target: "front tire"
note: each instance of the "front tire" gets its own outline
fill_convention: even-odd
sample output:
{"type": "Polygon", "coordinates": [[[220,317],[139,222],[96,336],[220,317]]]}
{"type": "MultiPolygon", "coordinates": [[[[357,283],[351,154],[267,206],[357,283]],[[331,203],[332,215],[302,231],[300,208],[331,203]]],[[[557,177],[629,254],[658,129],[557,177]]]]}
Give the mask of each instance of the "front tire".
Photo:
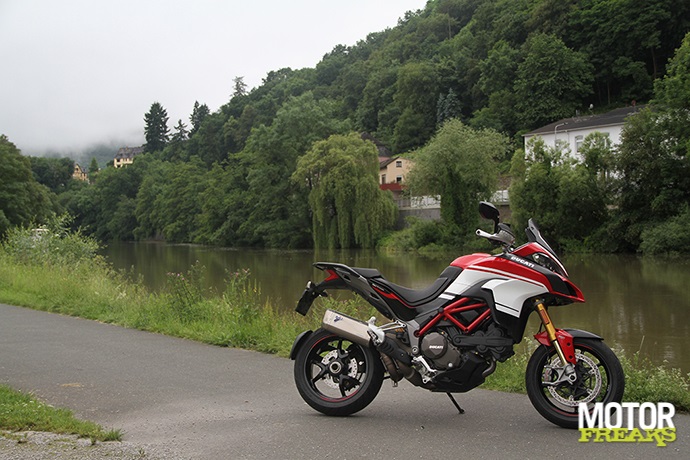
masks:
{"type": "Polygon", "coordinates": [[[302,397],[312,408],[326,415],[341,416],[350,415],[361,410],[373,401],[381,387],[384,375],[383,365],[377,352],[368,347],[357,344],[326,330],[320,329],[313,333],[297,352],[295,361],[294,376],[297,388],[302,397]]]}
{"type": "Polygon", "coordinates": [[[578,405],[585,402],[592,410],[594,403],[621,402],[624,390],[624,376],[621,364],[611,349],[599,339],[575,338],[574,343],[576,362],[575,368],[577,379],[574,383],[554,383],[558,377],[556,369],[563,367],[553,347],[540,346],[533,354],[528,363],[526,373],[526,389],[531,402],[537,411],[550,422],[565,428],[574,429],[578,427],[578,405]]]}

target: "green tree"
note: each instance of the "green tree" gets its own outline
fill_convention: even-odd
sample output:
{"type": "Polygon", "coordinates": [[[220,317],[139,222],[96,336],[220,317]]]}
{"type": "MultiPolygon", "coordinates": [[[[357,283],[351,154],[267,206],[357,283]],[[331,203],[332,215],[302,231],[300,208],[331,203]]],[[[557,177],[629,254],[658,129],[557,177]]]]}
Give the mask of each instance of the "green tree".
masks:
{"type": "Polygon", "coordinates": [[[170,140],[174,143],[181,143],[188,139],[189,133],[188,135],[187,127],[180,118],[177,125],[174,128],[174,132],[170,140]]]}
{"type": "Polygon", "coordinates": [[[163,150],[167,143],[169,138],[168,117],[167,112],[160,103],[154,102],[151,106],[149,111],[144,115],[145,127],[145,151],[150,153],[163,150]]]}
{"type": "Polygon", "coordinates": [[[497,167],[497,159],[503,157],[508,147],[508,138],[490,129],[474,130],[455,118],[445,123],[427,145],[415,152],[413,157],[414,167],[408,176],[409,189],[413,195],[441,195],[441,215],[447,232],[446,236],[448,244],[457,244],[470,237],[476,228],[478,220],[476,209],[478,201],[489,198],[495,190],[498,172],[497,167]]]}
{"type": "Polygon", "coordinates": [[[397,68],[393,66],[389,66],[373,71],[369,76],[367,82],[363,89],[361,102],[357,108],[356,114],[357,124],[361,129],[367,132],[374,133],[387,143],[392,139],[392,127],[397,119],[397,117],[384,117],[384,114],[390,113],[390,109],[393,105],[393,98],[396,90],[397,68]],[[379,126],[382,120],[384,121],[388,118],[393,118],[388,131],[391,135],[387,138],[379,133],[379,126]]]}
{"type": "Polygon", "coordinates": [[[315,68],[316,72],[316,79],[319,85],[331,85],[339,76],[349,61],[348,57],[349,49],[345,46],[340,44],[335,46],[333,50],[325,55],[315,68]]]}
{"type": "Polygon", "coordinates": [[[663,79],[655,81],[654,103],[658,105],[663,115],[658,121],[667,126],[674,143],[680,148],[679,154],[690,155],[690,114],[687,110],[690,106],[690,34],[688,32],[673,58],[669,61],[666,74],[663,79]]]}
{"type": "Polygon", "coordinates": [[[594,136],[588,139],[588,147],[583,148],[586,161],[590,162],[592,169],[568,156],[569,152],[546,146],[543,140],[539,137],[532,138],[528,144],[529,156],[525,156],[525,152],[521,150],[516,153],[513,159],[513,181],[510,194],[514,228],[524,228],[529,218],[535,218],[540,227],[549,238],[561,245],[573,244],[580,245],[603,225],[607,217],[606,205],[608,198],[606,185],[604,181],[599,180],[599,173],[606,170],[603,161],[606,146],[596,145],[598,137],[594,136]],[[598,154],[599,169],[595,165],[595,158],[598,154]]]}
{"type": "Polygon", "coordinates": [[[90,180],[94,180],[95,176],[99,171],[100,170],[98,162],[96,158],[97,157],[92,157],[89,167],[88,171],[89,177],[90,180]]]}
{"type": "Polygon", "coordinates": [[[568,34],[564,36],[572,45],[588,55],[593,66],[598,98],[602,103],[609,104],[621,99],[622,95],[636,99],[647,99],[650,95],[652,81],[660,76],[662,68],[660,64],[673,55],[673,49],[683,38],[677,35],[679,31],[687,32],[689,5],[685,2],[676,2],[669,0],[650,0],[642,2],[635,0],[589,0],[580,4],[578,8],[573,9],[569,18],[568,34]]]}
{"type": "Polygon", "coordinates": [[[188,159],[188,154],[186,149],[189,136],[186,125],[179,119],[177,124],[174,128],[174,131],[167,146],[163,150],[162,158],[169,161],[179,161],[188,159]]]}
{"type": "Polygon", "coordinates": [[[12,226],[19,226],[44,223],[51,214],[58,211],[54,195],[44,185],[40,184],[34,179],[29,158],[22,156],[20,150],[4,135],[0,135],[0,237],[12,226]]]}
{"type": "Polygon", "coordinates": [[[198,131],[186,142],[181,150],[185,154],[180,159],[187,161],[195,156],[199,157],[209,168],[215,163],[221,163],[226,160],[231,149],[228,140],[225,135],[224,127],[228,120],[228,115],[222,111],[218,111],[206,116],[198,131]]]}
{"type": "Polygon", "coordinates": [[[584,54],[570,50],[557,36],[538,34],[532,36],[525,44],[523,51],[525,57],[518,67],[515,85],[517,117],[522,126],[529,129],[569,116],[574,116],[577,109],[582,106],[582,99],[591,93],[592,69],[584,54]]]}
{"type": "Polygon", "coordinates": [[[136,225],[133,234],[137,239],[162,238],[169,242],[192,242],[198,227],[197,218],[202,208],[201,196],[206,187],[207,173],[204,163],[197,157],[193,157],[188,163],[173,163],[153,159],[148,161],[142,175],[143,179],[136,195],[134,214],[136,225]]]}
{"type": "Polygon", "coordinates": [[[677,214],[681,204],[690,202],[690,159],[686,156],[688,139],[676,136],[663,113],[656,113],[646,109],[627,120],[622,133],[615,164],[615,168],[620,177],[619,200],[617,210],[613,220],[614,250],[635,251],[640,245],[642,232],[647,225],[664,221],[677,214]]]}
{"type": "Polygon", "coordinates": [[[247,168],[241,155],[230,156],[224,167],[216,163],[206,176],[206,186],[199,196],[201,210],[196,220],[197,224],[194,241],[199,243],[229,246],[248,246],[255,242],[255,238],[240,233],[239,229],[247,219],[253,207],[253,197],[248,193],[247,174],[247,168]]]}
{"type": "Polygon", "coordinates": [[[63,189],[72,178],[74,170],[74,161],[68,158],[29,157],[34,178],[40,183],[46,186],[52,191],[57,193],[61,189],[63,189]]]}
{"type": "MultiPolygon", "coordinates": [[[[394,129],[394,139],[393,146],[395,151],[402,152],[423,145],[432,135],[436,126],[437,115],[438,81],[434,65],[427,62],[411,62],[400,68],[396,86],[397,90],[394,97],[394,101],[400,113],[400,117],[396,121],[394,129]]],[[[455,106],[459,106],[459,101],[456,101],[455,106]]]]}
{"type": "Polygon", "coordinates": [[[437,105],[437,109],[436,122],[438,126],[442,125],[446,121],[450,119],[460,117],[461,113],[461,104],[453,88],[450,88],[446,95],[440,94],[437,105]]]}
{"type": "Polygon", "coordinates": [[[261,126],[252,131],[242,155],[247,163],[248,202],[252,203],[252,208],[246,220],[238,230],[240,237],[260,246],[277,247],[307,247],[311,245],[310,219],[306,191],[289,180],[295,170],[298,158],[306,153],[315,141],[324,139],[333,134],[346,131],[349,126],[336,118],[337,107],[331,100],[315,100],[312,92],[288,100],[280,110],[271,126],[261,126]]]}
{"type": "Polygon", "coordinates": [[[257,110],[250,104],[245,106],[239,118],[231,116],[223,126],[223,134],[226,145],[230,146],[230,153],[236,153],[242,150],[246,144],[246,141],[250,134],[251,130],[255,123],[257,116],[257,110]]]}
{"type": "Polygon", "coordinates": [[[509,43],[504,40],[499,40],[492,48],[485,59],[479,62],[479,67],[481,74],[477,85],[482,92],[487,96],[493,93],[506,90],[512,91],[514,83],[517,77],[518,65],[521,59],[521,55],[520,51],[511,47],[509,43]]]}
{"type": "Polygon", "coordinates": [[[189,132],[189,137],[193,136],[200,128],[205,118],[210,114],[210,110],[206,104],[201,104],[197,101],[195,101],[192,113],[190,116],[191,128],[189,132]]]}
{"type": "Polygon", "coordinates": [[[461,118],[467,117],[475,108],[481,105],[481,94],[475,88],[481,75],[478,65],[482,40],[472,33],[471,27],[467,26],[451,39],[445,41],[440,44],[438,54],[435,59],[438,63],[436,71],[439,79],[439,88],[453,88],[459,101],[459,105],[462,111],[461,118]]]}
{"type": "Polygon", "coordinates": [[[525,22],[525,26],[530,30],[546,33],[561,37],[567,34],[568,30],[568,20],[577,9],[579,0],[542,0],[534,3],[529,14],[529,19],[525,22]]]}
{"type": "Polygon", "coordinates": [[[662,80],[656,80],[654,104],[658,105],[660,116],[658,121],[668,127],[671,145],[675,145],[676,154],[690,156],[690,114],[688,110],[690,106],[690,31],[684,38],[680,46],[673,57],[669,60],[667,73],[662,80]]]}
{"type": "Polygon", "coordinates": [[[296,170],[292,176],[293,181],[309,189],[309,202],[312,218],[313,239],[316,248],[329,248],[374,247],[383,232],[394,224],[397,209],[391,198],[390,193],[380,190],[378,184],[378,152],[376,147],[371,141],[364,141],[356,132],[345,135],[334,135],[323,141],[316,142],[308,152],[299,159],[296,170]]]}
{"type": "Polygon", "coordinates": [[[205,180],[206,168],[198,158],[193,158],[191,162],[180,164],[168,169],[160,195],[156,197],[154,204],[156,208],[156,214],[161,217],[159,224],[163,224],[160,232],[168,242],[191,242],[197,226],[196,220],[201,211],[200,196],[205,187],[205,180]]]}
{"type": "MultiPolygon", "coordinates": [[[[690,33],[678,49],[675,56],[669,63],[667,76],[655,86],[655,105],[653,110],[646,109],[628,119],[624,127],[614,165],[617,174],[620,178],[619,200],[610,229],[612,249],[630,251],[640,248],[645,230],[652,226],[659,229],[672,227],[683,220],[679,217],[684,205],[690,202],[690,117],[687,112],[687,105],[690,100],[690,79],[686,76],[690,69],[690,33]]],[[[658,232],[647,232],[647,237],[658,241],[658,232]]],[[[649,243],[644,247],[650,251],[649,243]]]]}
{"type": "Polygon", "coordinates": [[[247,95],[247,85],[244,81],[244,77],[238,76],[233,79],[233,91],[232,98],[238,97],[242,97],[247,95]]]}
{"type": "Polygon", "coordinates": [[[493,47],[486,58],[479,63],[481,75],[477,83],[478,90],[488,97],[488,103],[474,113],[470,125],[478,127],[488,127],[503,132],[512,133],[517,131],[517,117],[516,108],[517,98],[514,91],[514,83],[517,77],[517,69],[521,58],[520,51],[513,48],[504,40],[500,40],[493,47]]]}
{"type": "Polygon", "coordinates": [[[606,191],[606,194],[611,200],[615,181],[613,177],[614,161],[614,150],[609,136],[599,132],[593,132],[586,136],[578,153],[582,156],[582,160],[583,164],[589,173],[597,178],[600,188],[606,191]]]}
{"type": "Polygon", "coordinates": [[[134,238],[138,240],[144,240],[152,238],[157,239],[164,239],[163,230],[166,220],[166,214],[167,210],[157,204],[162,196],[170,176],[170,170],[176,167],[176,163],[156,159],[148,161],[146,172],[136,193],[136,199],[135,216],[137,225],[133,232],[134,238]]]}
{"type": "Polygon", "coordinates": [[[131,240],[136,226],[136,220],[134,216],[136,206],[135,199],[148,163],[148,155],[139,156],[135,163],[125,168],[106,168],[100,171],[93,185],[79,190],[76,199],[72,200],[72,207],[70,211],[75,217],[75,225],[86,228],[91,234],[101,241],[118,240],[131,240]]]}

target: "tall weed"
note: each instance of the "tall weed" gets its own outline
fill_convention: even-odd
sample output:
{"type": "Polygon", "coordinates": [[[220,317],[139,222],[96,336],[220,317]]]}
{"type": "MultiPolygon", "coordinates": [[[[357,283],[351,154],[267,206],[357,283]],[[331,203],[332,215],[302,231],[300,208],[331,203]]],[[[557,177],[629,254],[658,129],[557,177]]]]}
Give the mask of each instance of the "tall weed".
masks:
{"type": "Polygon", "coordinates": [[[171,309],[182,322],[186,323],[203,320],[207,318],[205,309],[201,308],[206,296],[204,285],[206,277],[206,267],[202,265],[197,261],[186,274],[178,273],[168,273],[167,276],[166,290],[169,295],[171,309]]]}
{"type": "Polygon", "coordinates": [[[73,232],[68,229],[72,218],[66,215],[53,217],[46,225],[33,228],[27,228],[16,227],[9,230],[2,245],[6,254],[18,262],[28,264],[48,264],[58,266],[86,263],[103,263],[102,259],[97,255],[98,243],[94,239],[79,232],[73,232]]]}

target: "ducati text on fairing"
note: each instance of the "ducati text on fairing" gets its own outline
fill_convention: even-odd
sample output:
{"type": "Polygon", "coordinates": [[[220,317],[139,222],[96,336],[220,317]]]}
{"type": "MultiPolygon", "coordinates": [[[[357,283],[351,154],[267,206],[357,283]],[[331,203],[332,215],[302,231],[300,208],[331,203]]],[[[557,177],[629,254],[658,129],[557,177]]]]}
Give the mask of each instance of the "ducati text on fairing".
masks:
{"type": "Polygon", "coordinates": [[[548,308],[585,301],[583,294],[569,279],[566,270],[531,218],[526,230],[528,242],[516,248],[510,226],[499,222],[499,212],[492,204],[483,202],[479,205],[481,216],[494,222],[494,234],[477,229],[477,235],[503,247],[500,254],[470,254],[455,259],[429,287],[417,290],[393,284],[376,269],[350,267],[342,264],[321,262],[314,265],[326,273],[326,280],[308,284],[295,310],[305,316],[315,299],[330,289],[349,289],[364,298],[391,322],[379,327],[373,317],[365,322],[331,310],[326,310],[320,330],[303,332],[296,339],[290,356],[295,360],[294,376],[299,393],[311,407],[327,415],[346,416],[363,409],[375,398],[385,378],[390,378],[395,384],[403,378],[430,391],[446,393],[461,413],[452,393],[466,392],[480,385],[503,362],[513,355],[513,346],[521,341],[530,313],[537,311],[543,328],[534,336],[540,345],[530,358],[526,371],[526,389],[532,404],[545,419],[563,427],[578,428],[580,403],[594,410],[596,403],[620,403],[624,389],[624,375],[619,361],[600,336],[581,330],[556,328],[549,317],[548,308]]]}

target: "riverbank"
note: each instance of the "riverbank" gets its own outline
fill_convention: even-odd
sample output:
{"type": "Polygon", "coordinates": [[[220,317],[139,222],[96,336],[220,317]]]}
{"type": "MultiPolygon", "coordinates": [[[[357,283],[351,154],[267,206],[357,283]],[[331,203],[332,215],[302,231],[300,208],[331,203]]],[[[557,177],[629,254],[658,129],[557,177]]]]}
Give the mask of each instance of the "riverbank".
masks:
{"type": "MultiPolygon", "coordinates": [[[[10,236],[0,251],[0,302],[85,318],[194,340],[219,346],[243,348],[283,356],[288,355],[294,339],[302,330],[318,328],[323,310],[330,308],[361,318],[367,318],[375,314],[373,308],[362,302],[319,299],[307,317],[277,309],[268,301],[260,301],[259,288],[246,269],[228,273],[224,292],[214,292],[205,287],[205,268],[197,264],[184,273],[168,273],[165,290],[153,292],[117,273],[101,258],[95,255],[95,247],[89,240],[77,235],[61,234],[57,231],[44,233],[38,240],[28,231],[18,231],[10,236]]],[[[620,355],[627,379],[624,400],[629,401],[672,402],[679,411],[690,411],[690,394],[687,377],[677,369],[667,369],[636,357],[628,360],[621,351],[620,355]]],[[[524,393],[524,369],[532,348],[532,341],[523,341],[516,349],[516,356],[498,366],[497,371],[487,379],[484,388],[524,393]]]]}

